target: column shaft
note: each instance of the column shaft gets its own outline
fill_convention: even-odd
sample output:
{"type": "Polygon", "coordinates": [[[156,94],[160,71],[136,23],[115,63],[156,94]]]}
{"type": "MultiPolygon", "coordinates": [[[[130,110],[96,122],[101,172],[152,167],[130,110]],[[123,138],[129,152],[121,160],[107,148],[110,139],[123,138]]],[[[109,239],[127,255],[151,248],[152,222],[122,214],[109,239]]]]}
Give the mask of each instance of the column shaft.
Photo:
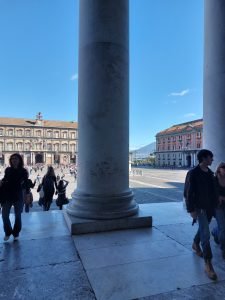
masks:
{"type": "Polygon", "coordinates": [[[139,208],[133,198],[133,194],[129,188],[129,0],[81,0],[80,5],[79,59],[79,89],[78,112],[79,135],[78,154],[78,175],[77,188],[73,194],[73,202],[68,208],[68,213],[78,217],[100,219],[119,218],[135,214],[139,208]]]}
{"type": "Polygon", "coordinates": [[[214,170],[219,161],[225,161],[225,90],[224,86],[225,82],[225,0],[205,0],[205,26],[204,49],[204,93],[203,116],[204,123],[203,136],[203,147],[211,150],[214,154],[214,162],[212,166],[214,170]]]}

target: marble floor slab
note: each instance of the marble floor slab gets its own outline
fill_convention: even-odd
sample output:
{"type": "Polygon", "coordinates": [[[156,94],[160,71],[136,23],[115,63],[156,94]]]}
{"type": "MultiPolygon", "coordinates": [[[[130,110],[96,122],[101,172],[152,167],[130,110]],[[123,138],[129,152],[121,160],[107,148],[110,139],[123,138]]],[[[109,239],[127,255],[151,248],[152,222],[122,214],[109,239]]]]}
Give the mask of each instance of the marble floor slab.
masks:
{"type": "MultiPolygon", "coordinates": [[[[22,213],[22,230],[20,234],[20,240],[33,239],[46,238],[50,237],[65,236],[65,235],[70,236],[70,234],[65,222],[62,211],[53,211],[49,212],[44,212],[22,213]]],[[[3,239],[4,235],[4,231],[0,229],[0,243],[3,239]]],[[[14,215],[10,214],[11,223],[14,224],[14,215]]],[[[1,217],[0,219],[0,228],[3,228],[1,217]]]]}
{"type": "MultiPolygon", "coordinates": [[[[18,241],[13,241],[12,236],[7,242],[3,242],[3,233],[1,229],[0,234],[0,299],[20,299],[24,300],[55,299],[85,299],[89,300],[96,299],[82,264],[78,256],[76,248],[67,228],[62,212],[58,211],[31,213],[22,215],[23,227],[18,241]]],[[[0,219],[0,225],[2,229],[2,222],[0,219]]],[[[12,221],[15,217],[11,215],[12,221]]]]}
{"type": "MultiPolygon", "coordinates": [[[[107,267],[103,268],[87,270],[88,277],[98,300],[113,299],[117,300],[134,299],[141,297],[160,294],[179,289],[190,287],[194,285],[201,285],[211,282],[203,272],[203,261],[199,258],[191,253],[190,254],[173,257],[162,258],[147,261],[107,267]]],[[[218,275],[221,281],[225,279],[225,273],[219,270],[218,275]]]]}
{"type": "Polygon", "coordinates": [[[0,272],[14,270],[29,268],[40,266],[53,265],[62,263],[66,263],[79,260],[77,253],[72,240],[70,236],[61,236],[59,244],[59,238],[57,237],[45,238],[39,239],[23,240],[19,240],[15,242],[11,241],[0,244],[0,272]]]}
{"type": "Polygon", "coordinates": [[[80,299],[94,300],[95,298],[93,291],[89,283],[80,261],[72,262],[53,265],[15,270],[0,273],[1,278],[0,283],[0,299],[4,299],[41,300],[48,300],[52,299],[56,300],[69,299],[80,299]]]}
{"type": "Polygon", "coordinates": [[[153,226],[161,225],[165,225],[183,223],[191,223],[191,219],[189,214],[187,212],[183,203],[184,202],[172,202],[168,203],[159,203],[145,204],[141,204],[140,207],[148,213],[152,215],[153,219],[153,226]]]}
{"type": "Polygon", "coordinates": [[[105,232],[94,234],[77,235],[73,236],[74,241],[77,249],[80,250],[85,250],[96,249],[104,247],[116,246],[133,244],[137,243],[148,242],[149,240],[154,241],[164,240],[168,238],[161,231],[156,228],[150,227],[152,228],[144,228],[141,230],[137,229],[123,230],[105,232]]]}
{"type": "Polygon", "coordinates": [[[190,250],[177,243],[172,240],[153,241],[149,240],[148,242],[139,243],[120,246],[107,247],[83,251],[79,252],[83,265],[86,270],[102,268],[104,267],[118,265],[144,261],[154,260],[167,257],[189,254],[190,250]]]}
{"type": "Polygon", "coordinates": [[[223,300],[225,297],[225,280],[220,282],[204,284],[199,286],[195,285],[189,288],[181,289],[166,293],[156,295],[152,296],[142,297],[135,300],[223,300]]]}
{"type": "Polygon", "coordinates": [[[67,299],[90,300],[94,299],[103,300],[114,299],[118,300],[141,299],[167,300],[174,299],[205,299],[209,300],[218,299],[222,300],[225,292],[225,262],[222,258],[220,248],[212,240],[213,262],[219,279],[215,284],[209,280],[204,272],[204,261],[193,253],[191,247],[193,236],[197,228],[191,226],[190,218],[183,207],[183,203],[161,203],[159,204],[148,204],[141,206],[153,215],[153,228],[146,228],[89,234],[71,237],[65,223],[62,212],[46,212],[23,214],[23,229],[18,242],[9,241],[5,243],[1,240],[4,236],[2,229],[0,232],[0,299],[67,299]]]}

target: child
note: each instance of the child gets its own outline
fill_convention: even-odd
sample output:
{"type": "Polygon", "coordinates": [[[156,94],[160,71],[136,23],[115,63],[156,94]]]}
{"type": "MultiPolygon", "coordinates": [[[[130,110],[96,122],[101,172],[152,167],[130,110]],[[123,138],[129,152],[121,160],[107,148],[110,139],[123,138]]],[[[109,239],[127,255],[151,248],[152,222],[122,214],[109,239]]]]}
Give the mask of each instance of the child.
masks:
{"type": "Polygon", "coordinates": [[[62,206],[65,204],[68,204],[69,201],[68,200],[66,197],[66,188],[69,182],[63,179],[64,175],[61,180],[59,182],[57,188],[58,193],[58,197],[56,201],[56,205],[59,206],[59,209],[62,210],[62,206]]]}
{"type": "Polygon", "coordinates": [[[34,182],[34,184],[31,179],[28,179],[27,182],[27,187],[29,190],[29,199],[28,197],[24,197],[24,202],[25,212],[28,213],[29,213],[29,208],[33,206],[33,196],[31,190],[32,187],[33,189],[36,183],[36,179],[34,182]]]}

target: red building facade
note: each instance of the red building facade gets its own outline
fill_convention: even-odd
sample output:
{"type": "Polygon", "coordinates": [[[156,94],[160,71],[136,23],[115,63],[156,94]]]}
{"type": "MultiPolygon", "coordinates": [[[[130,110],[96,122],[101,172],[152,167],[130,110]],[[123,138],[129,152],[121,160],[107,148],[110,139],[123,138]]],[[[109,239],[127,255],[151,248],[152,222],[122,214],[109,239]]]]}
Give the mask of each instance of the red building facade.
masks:
{"type": "Polygon", "coordinates": [[[197,165],[197,155],[198,151],[202,148],[203,124],[203,119],[199,119],[193,121],[175,125],[156,134],[156,166],[190,167],[197,165]]]}

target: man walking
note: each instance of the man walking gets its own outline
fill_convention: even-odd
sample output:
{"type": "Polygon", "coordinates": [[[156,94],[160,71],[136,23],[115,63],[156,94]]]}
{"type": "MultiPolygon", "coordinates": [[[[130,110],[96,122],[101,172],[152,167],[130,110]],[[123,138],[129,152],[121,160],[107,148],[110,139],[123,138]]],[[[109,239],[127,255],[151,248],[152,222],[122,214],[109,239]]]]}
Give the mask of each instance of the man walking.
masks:
{"type": "Polygon", "coordinates": [[[198,230],[194,238],[192,246],[197,255],[203,257],[205,262],[205,270],[209,278],[213,280],[217,280],[217,276],[214,270],[211,262],[212,258],[212,253],[210,243],[210,235],[209,224],[214,214],[214,210],[217,205],[217,199],[215,191],[214,181],[214,177],[213,172],[208,168],[212,164],[213,158],[213,154],[210,150],[203,149],[198,152],[197,158],[199,162],[198,166],[192,169],[187,173],[185,181],[184,195],[186,202],[187,210],[190,214],[193,219],[193,225],[197,220],[198,224],[198,230]],[[201,241],[201,247],[199,246],[201,241]]]}

